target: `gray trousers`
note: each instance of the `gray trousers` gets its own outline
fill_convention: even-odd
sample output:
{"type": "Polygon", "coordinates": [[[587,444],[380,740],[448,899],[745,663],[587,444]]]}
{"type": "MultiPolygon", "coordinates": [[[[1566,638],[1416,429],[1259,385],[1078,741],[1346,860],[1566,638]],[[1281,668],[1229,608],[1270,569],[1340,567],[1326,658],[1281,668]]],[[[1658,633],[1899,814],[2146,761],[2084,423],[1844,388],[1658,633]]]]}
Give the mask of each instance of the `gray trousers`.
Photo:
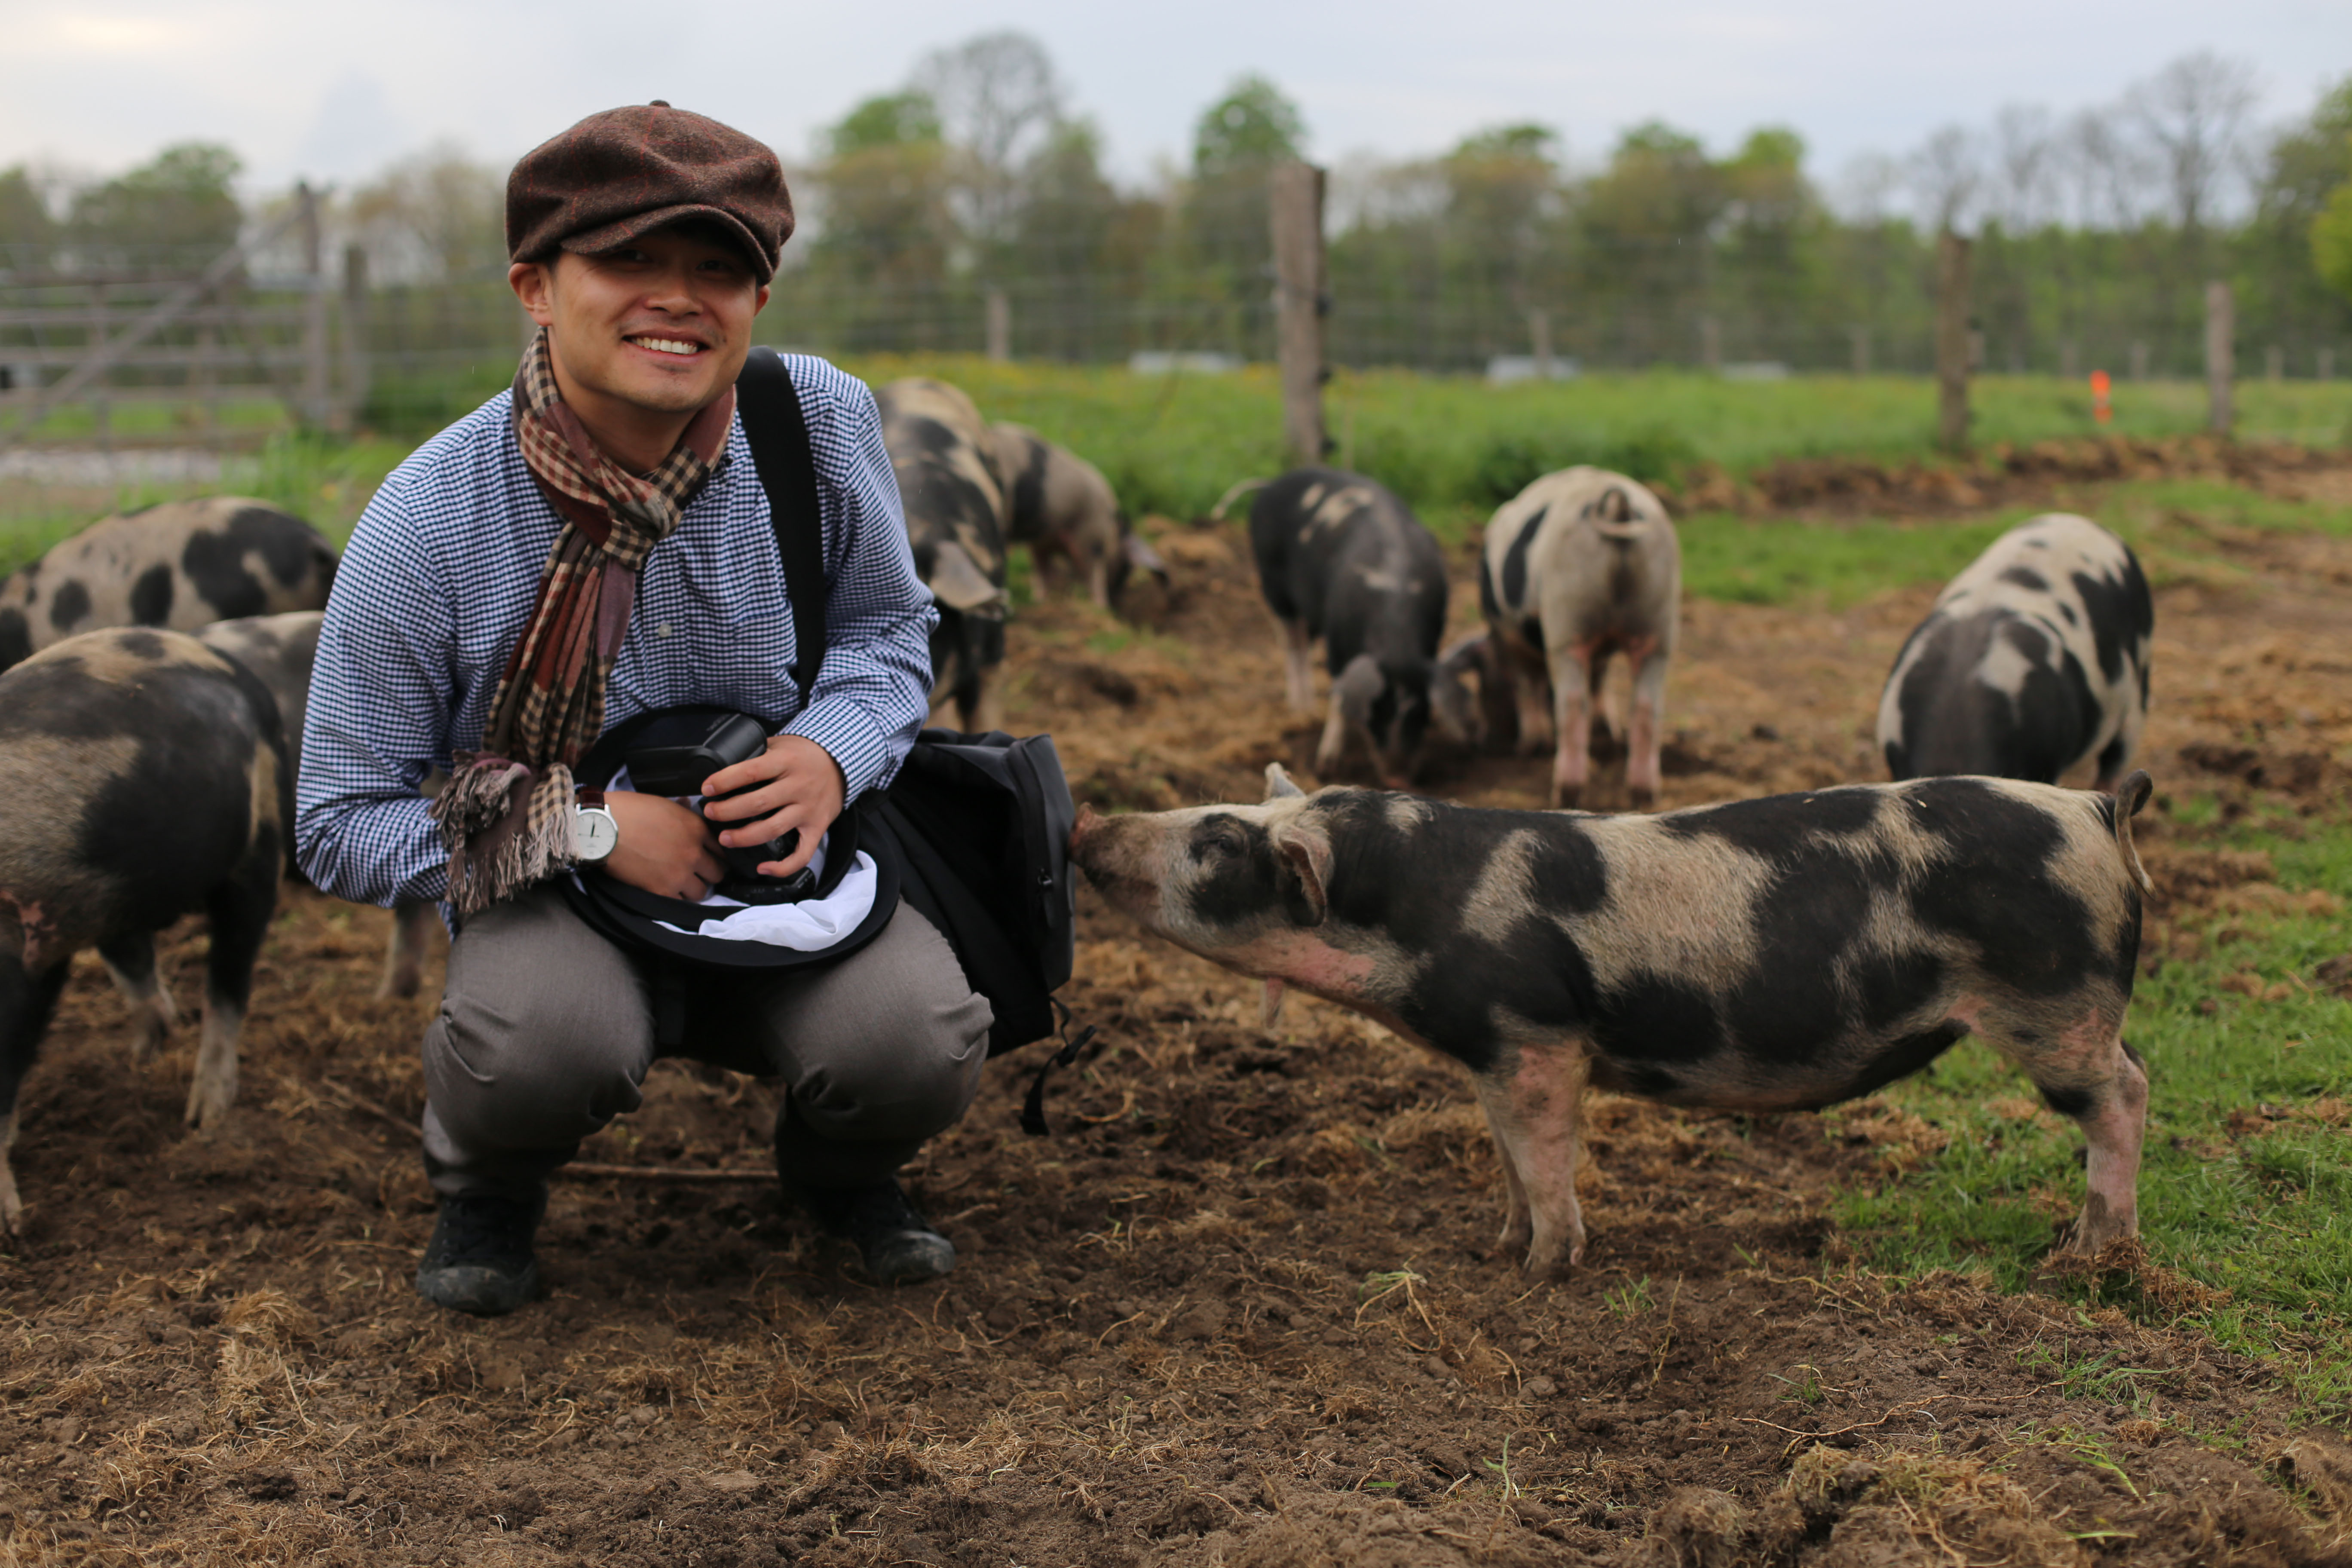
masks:
{"type": "MultiPolygon", "coordinates": [[[[422,1042],[427,1100],[423,1124],[427,1176],[441,1194],[496,1193],[527,1198],[599,1128],[641,1103],[640,1087],[658,1051],[647,977],[632,959],[581,921],[555,889],[543,887],[469,918],[450,948],[445,997],[422,1042]]],[[[779,1167],[788,1183],[813,1188],[885,1179],[931,1137],[961,1119],[977,1091],[993,1015],[936,928],[903,904],[882,932],[863,950],[835,963],[800,969],[695,974],[683,1055],[785,1083],[788,1101],[777,1129],[779,1167]]]]}

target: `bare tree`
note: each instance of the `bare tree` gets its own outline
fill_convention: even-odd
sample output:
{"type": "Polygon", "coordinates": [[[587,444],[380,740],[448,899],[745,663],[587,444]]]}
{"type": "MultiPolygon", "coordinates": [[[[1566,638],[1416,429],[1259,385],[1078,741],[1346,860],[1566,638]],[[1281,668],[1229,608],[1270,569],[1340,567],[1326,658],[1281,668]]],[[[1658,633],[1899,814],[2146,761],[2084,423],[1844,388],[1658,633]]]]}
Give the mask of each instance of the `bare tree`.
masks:
{"type": "Polygon", "coordinates": [[[1002,237],[1018,203],[1018,166],[1047,141],[1064,119],[1064,91],[1045,47],[1028,34],[1008,30],[980,35],[960,45],[929,53],[915,69],[910,84],[936,104],[948,141],[972,163],[968,205],[971,231],[983,241],[1002,237]]]}
{"type": "Polygon", "coordinates": [[[1996,205],[2005,226],[2014,233],[2025,233],[2052,218],[2058,162],[2050,111],[2041,106],[2014,104],[2004,107],[1995,118],[1992,134],[1992,166],[1999,191],[1996,205]]]}
{"type": "Polygon", "coordinates": [[[2071,187],[2074,225],[2083,229],[2128,229],[2137,222],[2144,209],[2144,194],[2149,170],[2146,157],[2115,129],[2113,110],[2084,110],[2070,120],[2055,148],[2066,184],[2071,187]]]}
{"type": "Polygon", "coordinates": [[[348,217],[370,249],[376,276],[382,279],[454,279],[497,267],[506,259],[502,228],[504,177],[501,172],[476,162],[457,144],[443,142],[395,163],[349,197],[348,217]]]}
{"type": "Polygon", "coordinates": [[[2200,230],[2225,195],[2225,182],[2239,172],[2247,121],[2258,100],[2254,71],[2250,65],[2204,50],[2177,59],[2150,79],[2130,88],[2124,100],[2126,112],[2147,140],[2158,161],[2175,221],[2185,234],[2200,230]]]}
{"type": "Polygon", "coordinates": [[[1984,179],[1983,156],[1978,137],[1960,125],[1948,125],[1932,134],[1906,161],[1906,178],[1921,213],[1934,229],[1958,231],[1973,217],[1984,179]]]}

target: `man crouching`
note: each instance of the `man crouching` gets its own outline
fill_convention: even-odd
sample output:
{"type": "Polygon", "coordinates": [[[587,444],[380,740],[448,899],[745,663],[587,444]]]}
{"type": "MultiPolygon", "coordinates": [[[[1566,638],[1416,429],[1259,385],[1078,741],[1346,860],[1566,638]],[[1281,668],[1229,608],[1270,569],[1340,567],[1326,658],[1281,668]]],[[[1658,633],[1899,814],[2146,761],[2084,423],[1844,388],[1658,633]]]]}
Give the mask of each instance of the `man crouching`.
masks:
{"type": "Polygon", "coordinates": [[[914,570],[873,399],[865,385],[814,357],[783,359],[808,433],[826,576],[825,648],[804,695],[778,534],[737,406],[735,384],[794,216],[780,163],[768,147],[718,122],[658,103],[593,115],[522,159],[507,189],[511,287],[540,329],[509,390],[427,443],[386,480],[357,525],[324,617],[308,721],[296,830],[301,865],[320,889],[362,902],[446,899],[457,920],[443,1003],[425,1035],[425,1162],[442,1209],[415,1278],[427,1300],[472,1313],[511,1312],[537,1289],[533,1241],[551,1173],[615,1114],[635,1109],[651,1060],[668,1050],[785,1082],[776,1152],[785,1184],[886,1283],[935,1278],[953,1266],[954,1249],[908,1203],[892,1174],[929,1137],[959,1120],[975,1094],[992,1016],[935,927],[906,906],[863,948],[831,963],[698,974],[690,987],[662,984],[658,965],[583,921],[562,885],[586,868],[654,897],[699,904],[729,873],[721,852],[798,835],[798,847],[758,871],[782,879],[802,871],[848,801],[890,782],[925,718],[932,606],[914,570]],[[761,716],[767,748],[706,781],[707,815],[663,796],[618,791],[576,801],[572,769],[601,733],[640,714],[694,704],[761,716]],[[454,775],[436,804],[415,785],[436,766],[454,775]]]}

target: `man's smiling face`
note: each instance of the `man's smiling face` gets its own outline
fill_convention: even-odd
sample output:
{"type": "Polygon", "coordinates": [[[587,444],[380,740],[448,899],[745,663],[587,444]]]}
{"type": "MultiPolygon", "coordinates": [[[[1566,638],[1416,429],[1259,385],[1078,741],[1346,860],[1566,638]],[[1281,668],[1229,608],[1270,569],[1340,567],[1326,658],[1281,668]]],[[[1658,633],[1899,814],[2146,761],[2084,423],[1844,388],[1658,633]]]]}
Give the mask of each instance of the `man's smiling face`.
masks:
{"type": "Polygon", "coordinates": [[[564,396],[593,426],[597,405],[668,415],[688,414],[709,404],[736,379],[749,353],[751,323],[770,296],[740,250],[712,227],[688,223],[656,230],[618,249],[590,256],[562,252],[551,262],[517,264],[515,289],[533,319],[551,328],[551,345],[564,396]]]}

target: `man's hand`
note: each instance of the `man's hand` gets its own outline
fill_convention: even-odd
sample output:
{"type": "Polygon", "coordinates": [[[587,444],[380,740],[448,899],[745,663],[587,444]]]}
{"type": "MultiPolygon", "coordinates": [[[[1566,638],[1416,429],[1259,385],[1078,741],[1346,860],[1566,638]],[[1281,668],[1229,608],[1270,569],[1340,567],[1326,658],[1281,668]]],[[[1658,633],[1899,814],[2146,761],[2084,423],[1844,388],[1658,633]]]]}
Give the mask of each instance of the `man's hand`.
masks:
{"type": "Polygon", "coordinates": [[[845,807],[845,782],[837,762],[818,744],[802,736],[786,735],[769,738],[764,754],[720,770],[704,782],[705,797],[743,789],[743,795],[722,802],[706,798],[704,811],[710,821],[723,826],[719,842],[730,847],[768,843],[796,828],[801,836],[793,854],[784,860],[761,863],[757,869],[763,876],[785,879],[806,866],[827,830],[845,807]]]}
{"type": "Polygon", "coordinates": [[[626,791],[609,791],[604,800],[618,829],[618,840],[603,868],[618,880],[659,896],[699,902],[726,873],[716,849],[714,830],[696,812],[666,797],[626,791]]]}

